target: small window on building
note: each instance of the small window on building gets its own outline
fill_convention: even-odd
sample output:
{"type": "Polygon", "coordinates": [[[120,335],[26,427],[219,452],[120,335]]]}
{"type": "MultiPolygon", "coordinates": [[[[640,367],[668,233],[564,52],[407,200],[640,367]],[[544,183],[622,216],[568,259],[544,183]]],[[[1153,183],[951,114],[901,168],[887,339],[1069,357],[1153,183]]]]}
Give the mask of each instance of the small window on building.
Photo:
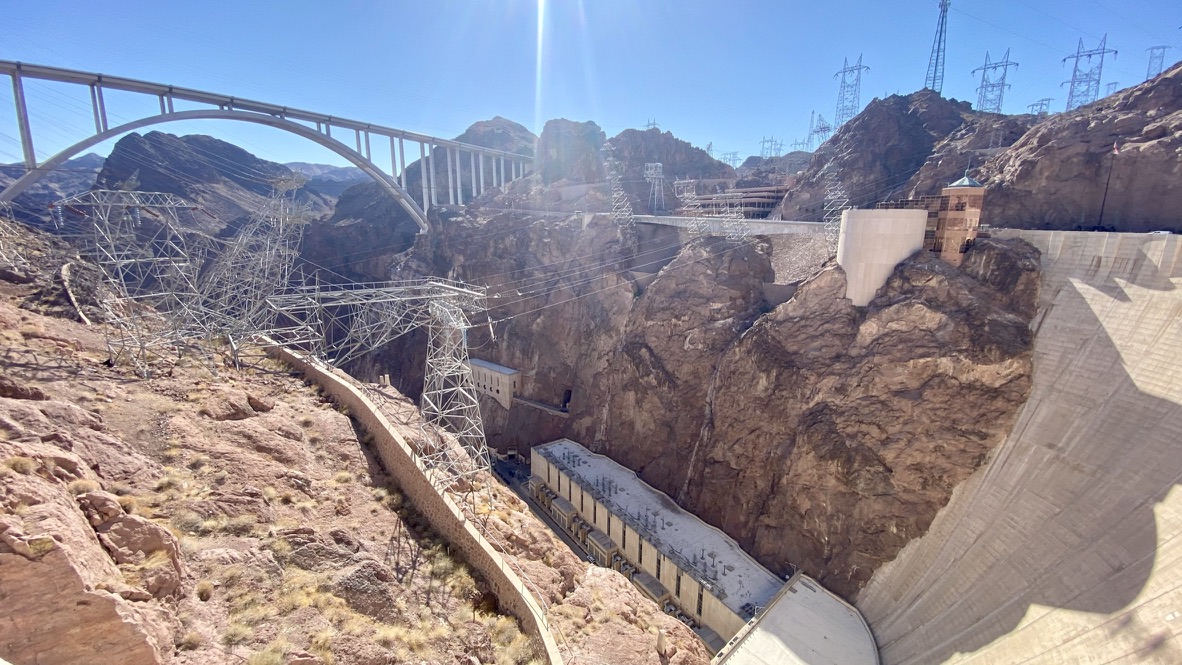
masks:
{"type": "Polygon", "coordinates": [[[682,576],[680,571],[676,573],[675,580],[675,591],[674,595],[680,598],[681,594],[681,588],[682,576]]]}
{"type": "Polygon", "coordinates": [[[627,545],[627,528],[625,524],[622,528],[622,548],[626,553],[627,545]]]}
{"type": "Polygon", "coordinates": [[[656,558],[655,567],[656,565],[656,577],[658,580],[661,578],[662,566],[662,557],[659,553],[656,558]]]}
{"type": "Polygon", "coordinates": [[[643,541],[638,542],[638,547],[637,558],[638,566],[643,566],[643,541]]]}
{"type": "Polygon", "coordinates": [[[699,618],[702,614],[703,606],[704,591],[704,587],[699,586],[696,605],[696,613],[699,618]]]}
{"type": "Polygon", "coordinates": [[[598,504],[597,503],[593,503],[593,523],[597,523],[597,508],[598,504]]]}

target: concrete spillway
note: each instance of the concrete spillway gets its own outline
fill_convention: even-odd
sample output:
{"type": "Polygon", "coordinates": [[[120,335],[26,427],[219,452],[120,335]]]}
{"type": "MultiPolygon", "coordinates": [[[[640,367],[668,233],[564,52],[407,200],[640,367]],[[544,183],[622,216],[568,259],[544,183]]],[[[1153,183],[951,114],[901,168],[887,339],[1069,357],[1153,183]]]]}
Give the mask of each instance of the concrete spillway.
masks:
{"type": "Polygon", "coordinates": [[[993,235],[1024,238],[1042,250],[1043,277],[1035,347],[1034,388],[1010,436],[985,465],[956,490],[927,533],[878,571],[856,601],[876,635],[883,663],[1182,663],[1182,516],[1182,347],[1182,237],[1170,235],[1003,231],[993,235]]]}

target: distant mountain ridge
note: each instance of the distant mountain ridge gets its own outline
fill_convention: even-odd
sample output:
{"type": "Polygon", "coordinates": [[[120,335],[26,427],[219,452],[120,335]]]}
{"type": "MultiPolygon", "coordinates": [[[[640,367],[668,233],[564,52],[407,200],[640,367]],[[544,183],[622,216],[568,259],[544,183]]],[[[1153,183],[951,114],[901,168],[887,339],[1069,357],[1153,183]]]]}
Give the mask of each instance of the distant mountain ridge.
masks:
{"type": "MultiPolygon", "coordinates": [[[[49,205],[58,200],[88,190],[95,184],[96,178],[104,164],[105,158],[95,153],[88,153],[77,158],[69,160],[48,174],[17,197],[13,202],[14,213],[17,218],[35,225],[47,224],[49,220],[49,205]]],[[[0,165],[0,190],[6,187],[25,173],[24,164],[0,165]]]]}
{"type": "Polygon", "coordinates": [[[370,180],[369,176],[359,168],[351,166],[343,167],[324,164],[304,162],[291,162],[283,164],[294,172],[308,177],[307,186],[323,194],[338,197],[349,187],[370,180]]]}

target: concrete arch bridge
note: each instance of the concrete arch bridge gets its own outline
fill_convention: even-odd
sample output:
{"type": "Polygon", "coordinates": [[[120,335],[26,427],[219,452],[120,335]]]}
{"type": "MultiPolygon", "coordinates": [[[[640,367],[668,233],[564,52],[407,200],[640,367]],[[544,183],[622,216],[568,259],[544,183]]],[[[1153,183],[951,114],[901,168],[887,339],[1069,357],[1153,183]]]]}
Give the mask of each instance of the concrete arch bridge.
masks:
{"type": "Polygon", "coordinates": [[[499,186],[528,174],[533,164],[531,157],[356,120],[214,93],[139,80],[18,62],[0,60],[0,73],[11,77],[15,110],[26,173],[0,192],[0,202],[8,202],[67,160],[104,141],[144,127],[171,122],[210,119],[242,121],[280,129],[312,141],[336,153],[370,176],[413,217],[423,233],[427,231],[426,209],[440,204],[460,205],[484,192],[486,187],[499,186]],[[94,123],[94,133],[43,161],[37,161],[23,83],[27,79],[73,84],[88,88],[94,123]],[[158,98],[159,113],[114,126],[109,124],[103,91],[115,90],[158,98]],[[407,143],[418,144],[419,159],[427,168],[418,192],[409,192],[406,175],[407,143]],[[373,160],[371,147],[374,140],[389,140],[390,167],[386,171],[373,160]],[[446,164],[446,183],[436,183],[436,159],[446,164]],[[174,103],[179,100],[208,107],[176,111],[174,103]],[[471,175],[465,184],[462,174],[465,159],[471,175]],[[345,142],[351,134],[352,145],[345,142]]]}

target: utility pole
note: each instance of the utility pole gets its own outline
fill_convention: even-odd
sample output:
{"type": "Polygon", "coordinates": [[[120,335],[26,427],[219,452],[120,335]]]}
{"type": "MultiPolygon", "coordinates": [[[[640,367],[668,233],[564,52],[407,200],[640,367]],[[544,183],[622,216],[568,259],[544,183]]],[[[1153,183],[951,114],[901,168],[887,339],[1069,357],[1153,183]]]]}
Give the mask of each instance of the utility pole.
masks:
{"type": "Polygon", "coordinates": [[[709,142],[706,148],[707,155],[713,158],[714,154],[713,150],[713,146],[712,142],[709,142]]]}
{"type": "Polygon", "coordinates": [[[947,16],[951,0],[939,0],[940,14],[928,66],[924,87],[941,94],[944,77],[947,16]]]}
{"type": "Polygon", "coordinates": [[[851,67],[848,62],[848,58],[844,59],[843,68],[836,73],[834,78],[840,78],[839,93],[834,126],[839,128],[861,111],[860,94],[862,71],[870,68],[862,64],[862,55],[860,54],[856,64],[851,67]]]}
{"type": "Polygon", "coordinates": [[[1147,70],[1146,80],[1157,76],[1162,73],[1164,65],[1164,52],[1171,46],[1152,46],[1147,50],[1149,53],[1149,62],[1147,70]]]}
{"type": "Polygon", "coordinates": [[[1053,98],[1043,98],[1027,106],[1031,113],[1040,116],[1044,116],[1048,115],[1049,109],[1049,105],[1053,98]]]}
{"type": "Polygon", "coordinates": [[[1104,58],[1109,52],[1116,57],[1117,51],[1106,47],[1106,33],[1096,49],[1085,50],[1082,37],[1079,41],[1077,52],[1064,58],[1062,62],[1069,60],[1074,60],[1072,80],[1061,85],[1070,85],[1066,110],[1070,111],[1079,107],[1093,102],[1098,98],[1104,58]],[[1085,59],[1087,64],[1080,65],[1085,59]]]}
{"type": "Polygon", "coordinates": [[[1108,194],[1113,168],[1115,163],[1115,159],[1119,154],[1119,149],[1118,144],[1114,142],[1110,164],[1106,180],[1106,184],[1102,198],[1101,208],[1098,222],[1098,226],[1102,226],[1103,222],[1107,196],[1108,194]]]}
{"type": "Polygon", "coordinates": [[[978,88],[978,97],[977,110],[982,112],[1001,113],[1004,93],[1007,88],[1006,78],[1009,67],[1017,67],[1018,63],[1009,61],[1010,50],[1008,49],[1001,61],[991,62],[989,53],[987,51],[984,65],[972,71],[973,75],[981,71],[981,82],[978,88]],[[1000,75],[996,75],[997,70],[1000,70],[1000,75]]]}

